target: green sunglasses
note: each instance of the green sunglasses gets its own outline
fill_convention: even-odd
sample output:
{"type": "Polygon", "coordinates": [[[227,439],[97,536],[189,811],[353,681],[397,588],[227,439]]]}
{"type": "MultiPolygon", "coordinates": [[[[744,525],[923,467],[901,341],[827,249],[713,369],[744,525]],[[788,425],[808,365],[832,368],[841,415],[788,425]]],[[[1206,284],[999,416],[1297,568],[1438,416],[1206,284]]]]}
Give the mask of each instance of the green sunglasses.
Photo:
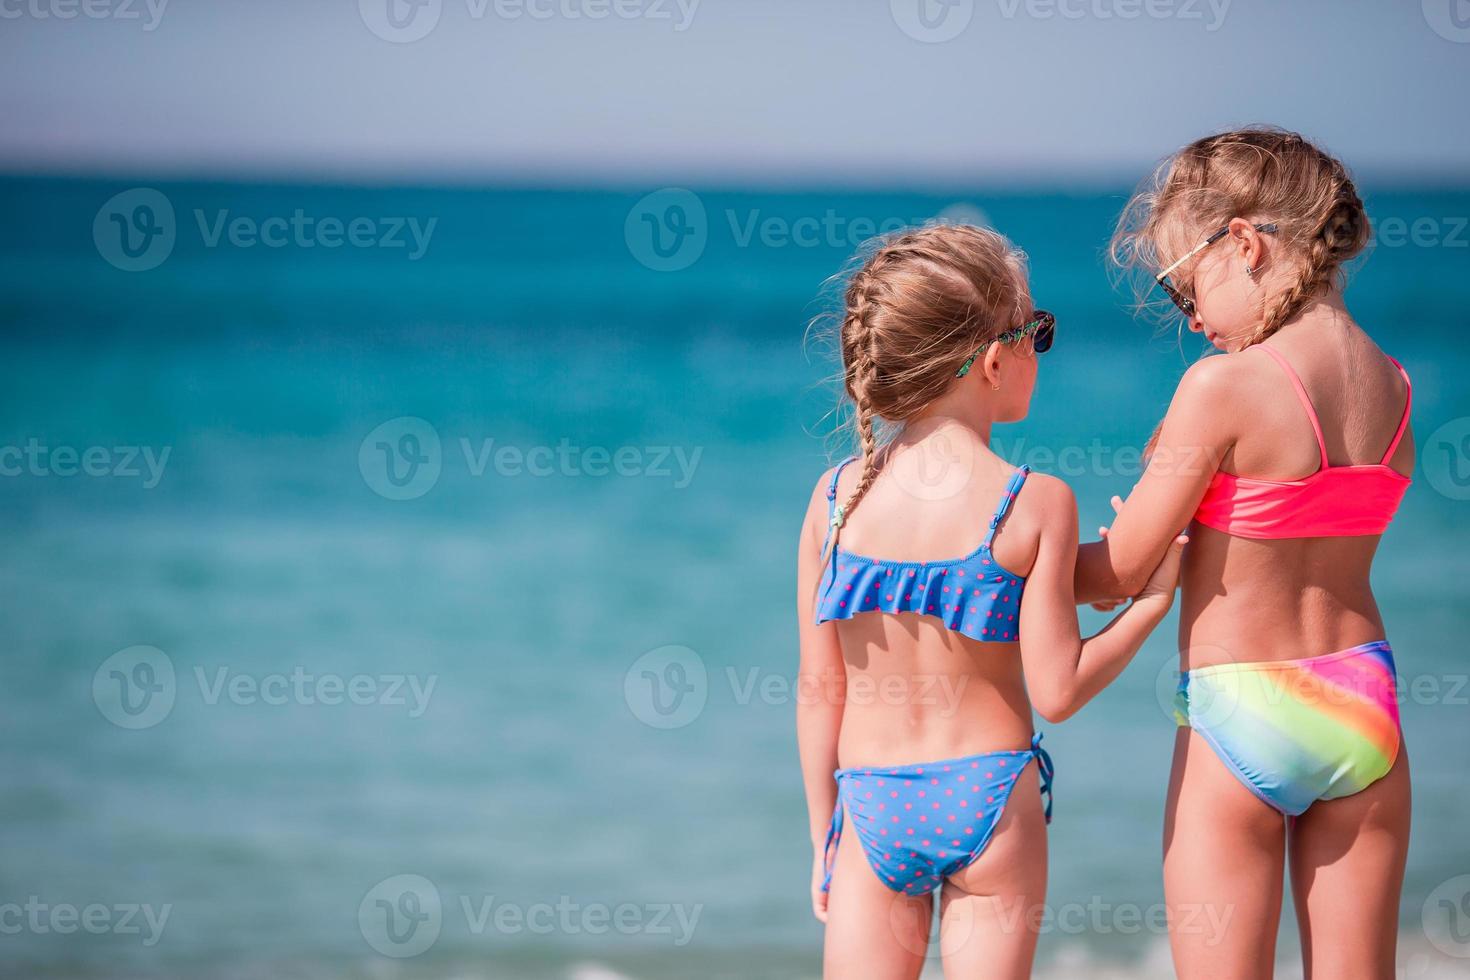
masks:
{"type": "Polygon", "coordinates": [[[1054,342],[1056,321],[1052,313],[1042,310],[1035,310],[1034,319],[1023,325],[1003,333],[982,346],[966,360],[956,373],[955,377],[961,378],[967,375],[976,359],[994,343],[1014,343],[1029,335],[1034,335],[1033,346],[1034,351],[1039,354],[1049,351],[1054,342]]]}

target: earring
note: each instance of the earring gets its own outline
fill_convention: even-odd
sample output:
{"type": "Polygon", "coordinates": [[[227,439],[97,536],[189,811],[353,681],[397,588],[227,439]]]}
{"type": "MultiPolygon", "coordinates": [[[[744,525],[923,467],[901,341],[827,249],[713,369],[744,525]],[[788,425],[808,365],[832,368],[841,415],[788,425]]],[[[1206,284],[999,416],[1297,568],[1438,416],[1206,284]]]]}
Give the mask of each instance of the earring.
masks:
{"type": "Polygon", "coordinates": [[[1257,270],[1251,268],[1247,261],[1245,264],[1245,272],[1248,278],[1253,281],[1257,270]]]}
{"type": "Polygon", "coordinates": [[[992,390],[997,390],[997,392],[1000,388],[1000,384],[998,383],[993,383],[992,386],[992,390]]]}

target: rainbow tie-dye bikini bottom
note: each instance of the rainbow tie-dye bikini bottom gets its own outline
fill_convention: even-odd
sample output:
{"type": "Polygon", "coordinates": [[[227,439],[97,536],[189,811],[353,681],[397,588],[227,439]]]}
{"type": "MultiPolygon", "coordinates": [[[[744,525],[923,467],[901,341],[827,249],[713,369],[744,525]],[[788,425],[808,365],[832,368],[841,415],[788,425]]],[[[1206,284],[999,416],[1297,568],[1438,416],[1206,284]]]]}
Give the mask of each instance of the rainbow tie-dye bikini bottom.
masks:
{"type": "Polygon", "coordinates": [[[1229,769],[1260,798],[1286,815],[1300,815],[1315,801],[1340,798],[1359,792],[1387,774],[1395,762],[1401,741],[1395,668],[1391,647],[1386,641],[1377,641],[1326,655],[1298,660],[1212,665],[1183,673],[1175,699],[1175,721],[1202,735],[1229,769]]]}

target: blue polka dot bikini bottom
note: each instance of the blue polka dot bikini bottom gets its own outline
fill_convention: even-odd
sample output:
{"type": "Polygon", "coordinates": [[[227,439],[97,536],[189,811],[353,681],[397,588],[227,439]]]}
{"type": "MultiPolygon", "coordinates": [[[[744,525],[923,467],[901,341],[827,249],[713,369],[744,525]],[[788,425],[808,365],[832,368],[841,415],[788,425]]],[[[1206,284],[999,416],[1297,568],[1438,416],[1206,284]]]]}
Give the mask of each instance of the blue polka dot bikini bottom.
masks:
{"type": "Polygon", "coordinates": [[[1026,765],[1035,758],[1046,803],[1046,820],[1050,823],[1053,765],[1037,733],[1028,750],[994,752],[957,759],[888,768],[837,769],[838,797],[824,851],[826,874],[822,890],[829,890],[836,848],[844,828],[844,811],[855,829],[868,862],[883,883],[893,890],[910,895],[926,895],[977,859],[988,845],[1016,782],[1026,765]]]}

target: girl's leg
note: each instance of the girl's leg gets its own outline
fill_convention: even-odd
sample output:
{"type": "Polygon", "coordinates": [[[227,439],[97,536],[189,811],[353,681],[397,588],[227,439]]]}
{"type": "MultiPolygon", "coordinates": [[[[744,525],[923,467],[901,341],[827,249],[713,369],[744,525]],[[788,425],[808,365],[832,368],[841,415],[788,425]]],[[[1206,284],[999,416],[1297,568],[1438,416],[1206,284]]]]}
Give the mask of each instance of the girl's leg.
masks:
{"type": "Polygon", "coordinates": [[[1394,976],[1399,903],[1409,840],[1411,797],[1407,753],[1402,750],[1389,774],[1357,794],[1335,800],[1317,802],[1295,821],[1289,832],[1290,873],[1302,942],[1306,978],[1325,977],[1334,980],[1374,979],[1394,976]]]}
{"type": "Polygon", "coordinates": [[[1174,964],[1179,980],[1271,980],[1283,891],[1285,829],[1282,815],[1251,792],[1222,762],[1204,738],[1189,728],[1178,729],[1164,826],[1164,883],[1174,964]]]}
{"type": "Polygon", "coordinates": [[[979,859],[948,880],[942,889],[940,943],[945,976],[951,980],[1023,980],[1030,976],[1037,943],[1037,930],[1045,901],[1047,868],[1047,831],[1036,765],[1033,761],[1018,778],[993,837],[979,859]]]}
{"type": "Polygon", "coordinates": [[[910,897],[884,886],[869,864],[850,819],[838,842],[830,886],[824,948],[824,979],[839,980],[917,980],[926,956],[933,911],[932,896],[910,897]]]}

